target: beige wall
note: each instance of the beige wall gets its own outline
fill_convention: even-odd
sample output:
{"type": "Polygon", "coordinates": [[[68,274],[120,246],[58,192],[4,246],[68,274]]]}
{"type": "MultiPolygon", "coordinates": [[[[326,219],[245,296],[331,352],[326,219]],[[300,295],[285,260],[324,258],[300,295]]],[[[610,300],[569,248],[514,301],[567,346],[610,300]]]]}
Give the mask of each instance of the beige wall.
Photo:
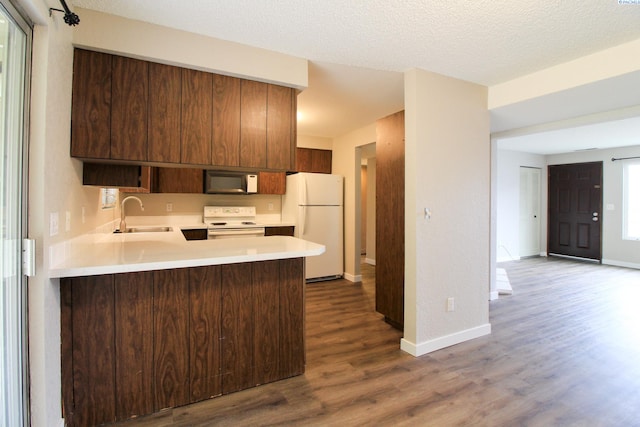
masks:
{"type": "Polygon", "coordinates": [[[640,68],[640,39],[608,49],[567,62],[490,87],[488,105],[491,110],[547,95],[558,93],[597,82],[637,72],[640,68]]]}
{"type": "Polygon", "coordinates": [[[137,193],[132,194],[140,198],[143,202],[145,208],[143,212],[137,203],[127,203],[126,210],[127,217],[146,216],[163,216],[172,215],[185,216],[185,215],[202,217],[203,213],[203,207],[211,205],[232,206],[256,206],[256,215],[281,215],[281,196],[277,195],[233,195],[229,196],[221,195],[187,194],[141,194],[137,193]],[[166,207],[167,203],[171,203],[172,207],[171,212],[167,212],[166,207]]]}
{"type": "Polygon", "coordinates": [[[490,178],[490,159],[489,116],[487,108],[487,88],[429,72],[414,69],[405,73],[406,141],[405,150],[405,329],[401,347],[407,352],[418,355],[490,333],[488,302],[489,294],[490,178]],[[447,300],[452,296],[455,300],[455,312],[446,312],[447,300]],[[425,218],[424,209],[431,209],[431,219],[425,218]]]}
{"type": "Polygon", "coordinates": [[[333,173],[345,176],[344,201],[344,224],[345,278],[352,281],[360,281],[360,235],[359,231],[360,205],[360,147],[376,141],[375,122],[369,125],[334,139],[333,144],[332,169],[333,173]]]}
{"type": "Polygon", "coordinates": [[[312,136],[302,135],[297,135],[297,147],[304,148],[331,150],[333,145],[333,140],[330,138],[312,136]]]}
{"type": "Polygon", "coordinates": [[[308,87],[308,69],[307,60],[267,50],[199,35],[169,28],[85,9],[76,8],[76,12],[81,18],[81,24],[76,27],[73,33],[73,43],[77,46],[180,66],[263,81],[302,89],[308,87]]]}

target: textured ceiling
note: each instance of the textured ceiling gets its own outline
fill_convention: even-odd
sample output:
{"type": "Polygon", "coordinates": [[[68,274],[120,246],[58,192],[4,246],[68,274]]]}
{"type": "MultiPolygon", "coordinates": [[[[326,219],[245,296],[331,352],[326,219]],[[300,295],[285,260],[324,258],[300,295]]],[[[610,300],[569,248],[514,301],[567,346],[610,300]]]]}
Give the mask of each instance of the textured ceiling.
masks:
{"type": "MultiPolygon", "coordinates": [[[[333,83],[334,108],[342,104],[338,90],[348,81],[354,93],[366,95],[356,105],[372,106],[372,114],[403,102],[402,88],[397,86],[398,73],[415,67],[486,85],[495,84],[629,41],[640,38],[640,5],[619,4],[618,0],[447,0],[269,0],[125,0],[71,0],[74,5],[293,55],[312,60],[309,94],[301,94],[300,105],[306,108],[317,97],[324,96],[328,106],[326,91],[316,78],[333,83]],[[374,96],[368,83],[374,80],[380,89],[384,74],[379,72],[370,79],[362,79],[363,71],[355,67],[388,71],[389,85],[399,92],[382,91],[374,96]],[[349,67],[331,66],[327,64],[338,64],[349,67]]],[[[347,117],[326,111],[327,123],[300,124],[300,133],[321,136],[335,136],[353,129],[361,115],[354,113],[356,121],[350,124],[347,117]]],[[[368,117],[368,123],[379,117],[368,117]]]]}

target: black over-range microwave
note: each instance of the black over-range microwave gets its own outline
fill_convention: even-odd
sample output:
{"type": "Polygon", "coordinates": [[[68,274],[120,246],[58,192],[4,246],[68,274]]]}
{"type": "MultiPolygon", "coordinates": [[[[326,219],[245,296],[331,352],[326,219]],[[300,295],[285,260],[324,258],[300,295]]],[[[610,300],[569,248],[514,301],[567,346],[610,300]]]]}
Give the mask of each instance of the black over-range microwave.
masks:
{"type": "Polygon", "coordinates": [[[204,175],[204,192],[207,194],[250,194],[257,193],[257,174],[238,172],[223,171],[209,170],[205,170],[204,175]]]}

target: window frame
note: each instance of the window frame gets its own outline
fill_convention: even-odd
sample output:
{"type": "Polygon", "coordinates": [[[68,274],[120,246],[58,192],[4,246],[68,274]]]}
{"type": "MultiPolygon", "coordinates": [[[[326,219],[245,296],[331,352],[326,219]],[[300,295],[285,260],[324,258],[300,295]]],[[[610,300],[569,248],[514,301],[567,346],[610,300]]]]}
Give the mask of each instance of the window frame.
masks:
{"type": "Polygon", "coordinates": [[[640,218],[640,160],[627,160],[623,165],[623,186],[622,190],[623,208],[623,231],[623,240],[640,241],[640,226],[638,226],[637,234],[631,234],[629,227],[630,227],[629,218],[631,214],[630,198],[632,189],[635,189],[634,206],[635,208],[634,213],[640,218]],[[634,182],[633,187],[630,187],[630,168],[635,168],[634,173],[637,173],[636,182],[634,182]]]}

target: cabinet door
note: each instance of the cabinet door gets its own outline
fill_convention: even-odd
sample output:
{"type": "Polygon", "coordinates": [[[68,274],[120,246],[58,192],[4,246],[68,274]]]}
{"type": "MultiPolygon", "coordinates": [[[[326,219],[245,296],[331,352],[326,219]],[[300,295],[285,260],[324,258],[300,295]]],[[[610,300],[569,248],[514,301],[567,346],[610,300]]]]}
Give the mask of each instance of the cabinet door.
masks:
{"type": "Polygon", "coordinates": [[[280,323],[280,352],[279,356],[280,378],[285,378],[301,374],[305,371],[304,309],[305,265],[304,258],[295,258],[280,260],[280,299],[279,303],[280,323]]]}
{"type": "Polygon", "coordinates": [[[190,402],[195,402],[222,394],[220,325],[221,305],[221,266],[216,266],[189,268],[190,331],[189,335],[190,357],[190,402]]]}
{"type": "Polygon", "coordinates": [[[61,280],[61,336],[64,410],[65,422],[73,426],[97,425],[116,421],[116,399],[114,308],[114,284],[112,275],[102,275],[61,280]]]}
{"type": "Polygon", "coordinates": [[[223,369],[222,392],[225,394],[255,386],[253,376],[253,315],[251,273],[251,263],[221,265],[222,271],[222,365],[223,369]]]}
{"type": "Polygon", "coordinates": [[[268,85],[264,83],[246,80],[243,80],[241,86],[241,119],[240,166],[244,167],[261,168],[265,168],[267,165],[266,159],[267,155],[266,145],[267,131],[267,99],[268,85]]]}
{"type": "Polygon", "coordinates": [[[188,164],[209,164],[211,157],[213,88],[213,78],[211,73],[188,69],[182,69],[181,124],[181,163],[188,164]]]}
{"type": "Polygon", "coordinates": [[[147,161],[148,98],[149,89],[148,84],[148,62],[119,56],[113,56],[112,69],[112,97],[111,120],[111,159],[147,161]]]}
{"type": "Polygon", "coordinates": [[[311,156],[311,171],[317,173],[322,173],[331,174],[332,168],[332,150],[327,150],[313,149],[311,156]]]}
{"type": "Polygon", "coordinates": [[[296,148],[296,171],[301,172],[312,172],[312,150],[307,148],[296,148]]]}
{"type": "Polygon", "coordinates": [[[265,236],[294,236],[294,230],[295,232],[294,226],[276,226],[274,227],[265,227],[265,236]]]}
{"type": "Polygon", "coordinates": [[[154,412],[166,408],[179,406],[189,403],[189,284],[188,269],[154,271],[154,399],[154,412]]]}
{"type": "Polygon", "coordinates": [[[107,54],[75,49],[74,53],[71,138],[71,156],[85,158],[110,159],[111,125],[111,98],[112,56],[107,54]]]}
{"type": "Polygon", "coordinates": [[[137,272],[114,275],[115,305],[115,367],[116,389],[116,414],[118,420],[125,420],[133,416],[139,416],[153,412],[153,401],[152,397],[153,379],[153,272],[137,272]]]}
{"type": "Polygon", "coordinates": [[[198,240],[207,240],[208,236],[208,232],[207,229],[185,229],[181,231],[187,241],[198,240]]]}
{"type": "Polygon", "coordinates": [[[280,380],[279,361],[280,334],[279,327],[280,284],[279,277],[279,260],[252,263],[254,277],[252,278],[254,315],[253,321],[254,327],[254,346],[253,351],[254,381],[256,385],[280,380]]]}
{"type": "Polygon", "coordinates": [[[219,75],[214,74],[213,79],[214,83],[213,96],[213,129],[212,152],[212,164],[218,166],[240,166],[240,139],[241,117],[240,111],[241,81],[237,78],[219,75]]]}
{"type": "Polygon", "coordinates": [[[264,172],[260,171],[258,175],[259,186],[258,191],[259,194],[267,194],[284,195],[286,190],[286,176],[285,172],[264,172]]]}
{"type": "Polygon", "coordinates": [[[182,90],[181,69],[177,67],[155,63],[149,63],[149,95],[148,160],[152,162],[179,163],[181,154],[181,144],[180,140],[181,132],[181,94],[182,90]]]}
{"type": "Polygon", "coordinates": [[[190,168],[161,168],[156,169],[154,192],[161,193],[190,193],[203,194],[203,170],[190,168]]]}
{"type": "Polygon", "coordinates": [[[268,92],[267,117],[267,168],[286,171],[292,169],[291,159],[292,149],[292,137],[291,133],[292,111],[292,95],[293,89],[285,87],[273,85],[268,85],[268,92]]]}

